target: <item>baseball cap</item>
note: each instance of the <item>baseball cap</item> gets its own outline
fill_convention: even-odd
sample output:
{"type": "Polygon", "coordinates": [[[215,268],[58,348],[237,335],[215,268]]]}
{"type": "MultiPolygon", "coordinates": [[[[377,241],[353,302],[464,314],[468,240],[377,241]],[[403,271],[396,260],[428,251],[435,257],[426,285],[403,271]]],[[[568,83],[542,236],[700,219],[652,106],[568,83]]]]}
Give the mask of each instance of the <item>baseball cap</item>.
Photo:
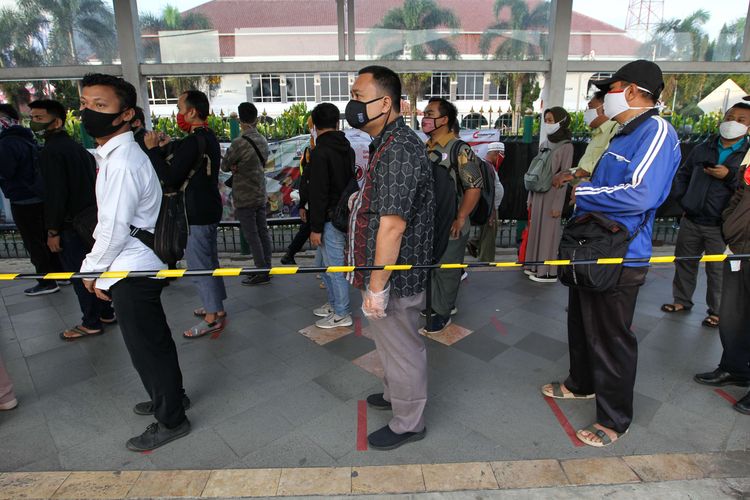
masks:
{"type": "Polygon", "coordinates": [[[500,142],[493,142],[488,145],[488,146],[487,152],[496,151],[504,154],[505,150],[505,148],[504,143],[500,142]]]}
{"type": "Polygon", "coordinates": [[[597,87],[603,90],[608,90],[611,84],[618,81],[623,81],[635,84],[649,91],[657,100],[664,87],[662,71],[658,65],[650,61],[640,59],[626,64],[616,71],[613,77],[601,80],[591,82],[597,87]]]}

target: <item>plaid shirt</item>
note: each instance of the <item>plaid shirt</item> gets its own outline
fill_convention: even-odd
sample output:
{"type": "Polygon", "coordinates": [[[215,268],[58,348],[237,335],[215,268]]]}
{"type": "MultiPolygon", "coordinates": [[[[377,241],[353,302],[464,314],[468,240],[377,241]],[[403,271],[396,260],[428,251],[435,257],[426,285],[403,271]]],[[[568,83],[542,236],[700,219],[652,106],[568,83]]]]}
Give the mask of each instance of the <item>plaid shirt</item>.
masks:
{"type": "MultiPolygon", "coordinates": [[[[370,158],[363,185],[356,198],[351,212],[346,257],[347,265],[362,266],[374,265],[377,235],[380,225],[380,216],[397,215],[406,221],[406,226],[402,239],[397,264],[429,264],[432,260],[434,220],[434,201],[432,167],[427,157],[425,145],[416,133],[406,126],[402,117],[385,128],[382,135],[374,140],[370,146],[370,158]]],[[[420,293],[425,289],[427,270],[395,271],[390,278],[391,293],[397,297],[407,297],[420,293]]],[[[358,271],[350,274],[350,280],[355,287],[364,289],[369,279],[369,272],[358,271]]]]}

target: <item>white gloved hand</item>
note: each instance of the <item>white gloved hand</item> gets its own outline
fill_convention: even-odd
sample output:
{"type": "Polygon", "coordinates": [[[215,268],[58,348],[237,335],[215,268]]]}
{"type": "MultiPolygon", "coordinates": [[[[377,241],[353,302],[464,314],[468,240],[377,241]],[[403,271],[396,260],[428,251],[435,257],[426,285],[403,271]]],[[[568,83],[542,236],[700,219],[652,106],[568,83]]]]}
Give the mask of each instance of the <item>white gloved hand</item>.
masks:
{"type": "Polygon", "coordinates": [[[385,311],[389,302],[390,288],[389,284],[382,292],[373,292],[368,288],[362,292],[363,298],[362,310],[365,316],[369,319],[381,319],[386,317],[387,315],[385,311]]]}

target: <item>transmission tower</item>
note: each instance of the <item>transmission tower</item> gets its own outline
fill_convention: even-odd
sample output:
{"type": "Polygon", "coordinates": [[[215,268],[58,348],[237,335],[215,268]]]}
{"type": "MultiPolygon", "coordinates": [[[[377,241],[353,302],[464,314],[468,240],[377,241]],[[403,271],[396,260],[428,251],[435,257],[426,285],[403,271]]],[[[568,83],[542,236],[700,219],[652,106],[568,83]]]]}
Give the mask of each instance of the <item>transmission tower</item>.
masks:
{"type": "Polygon", "coordinates": [[[663,20],[664,14],[664,0],[629,0],[628,10],[625,29],[629,32],[634,31],[638,31],[648,33],[663,20]]]}

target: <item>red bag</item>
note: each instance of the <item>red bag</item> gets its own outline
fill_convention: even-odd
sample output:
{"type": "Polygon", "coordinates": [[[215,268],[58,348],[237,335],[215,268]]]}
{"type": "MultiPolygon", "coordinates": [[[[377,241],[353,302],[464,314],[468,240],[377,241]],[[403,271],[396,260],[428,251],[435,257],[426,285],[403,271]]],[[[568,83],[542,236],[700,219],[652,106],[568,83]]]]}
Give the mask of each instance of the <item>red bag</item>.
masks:
{"type": "Polygon", "coordinates": [[[528,209],[528,219],[527,224],[522,233],[522,240],[520,245],[519,250],[518,262],[524,262],[526,259],[526,251],[527,247],[528,239],[529,228],[531,220],[531,206],[528,209]]]}

